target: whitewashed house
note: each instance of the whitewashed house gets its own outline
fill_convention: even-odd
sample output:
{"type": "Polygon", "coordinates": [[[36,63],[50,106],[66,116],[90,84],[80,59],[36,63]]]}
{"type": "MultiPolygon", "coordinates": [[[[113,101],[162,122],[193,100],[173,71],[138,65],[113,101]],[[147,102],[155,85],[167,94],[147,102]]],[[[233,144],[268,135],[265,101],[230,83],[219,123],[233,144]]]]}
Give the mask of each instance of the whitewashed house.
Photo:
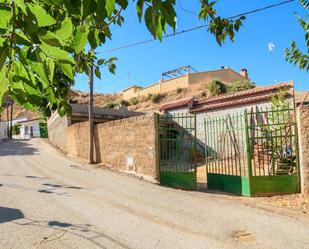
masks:
{"type": "Polygon", "coordinates": [[[41,136],[40,131],[40,119],[31,119],[33,120],[28,120],[19,122],[20,126],[20,138],[23,139],[37,138],[41,136]]]}
{"type": "Polygon", "coordinates": [[[284,91],[286,95],[286,98],[290,104],[291,108],[293,108],[294,100],[294,85],[293,81],[290,81],[263,87],[259,87],[230,94],[225,94],[200,100],[193,98],[182,99],[178,101],[162,105],[159,110],[169,115],[175,115],[196,114],[196,136],[198,140],[203,143],[205,142],[205,127],[204,123],[206,118],[217,117],[221,117],[228,114],[233,115],[238,115],[245,110],[258,109],[271,108],[271,101],[272,97],[280,92],[284,91]]]}
{"type": "Polygon", "coordinates": [[[8,129],[7,122],[4,122],[0,121],[0,139],[7,139],[8,137],[8,129]]]}

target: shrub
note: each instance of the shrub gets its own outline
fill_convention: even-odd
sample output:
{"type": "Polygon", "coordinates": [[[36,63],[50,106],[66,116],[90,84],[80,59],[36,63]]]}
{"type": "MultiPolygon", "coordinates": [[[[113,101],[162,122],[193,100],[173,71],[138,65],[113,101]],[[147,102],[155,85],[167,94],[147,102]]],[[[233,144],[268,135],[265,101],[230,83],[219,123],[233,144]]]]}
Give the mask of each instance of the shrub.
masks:
{"type": "Polygon", "coordinates": [[[162,98],[162,95],[160,94],[156,94],[152,95],[151,99],[152,103],[159,103],[162,98]]]}
{"type": "Polygon", "coordinates": [[[183,89],[178,87],[176,90],[176,93],[179,94],[181,93],[183,89]]]}
{"type": "Polygon", "coordinates": [[[208,90],[211,96],[217,96],[219,95],[227,92],[227,88],[225,84],[218,80],[213,80],[213,82],[212,80],[208,86],[207,90],[208,90]]]}
{"type": "Polygon", "coordinates": [[[152,100],[151,99],[153,95],[150,93],[149,92],[146,98],[146,101],[152,100]]]}
{"type": "Polygon", "coordinates": [[[42,121],[39,123],[40,133],[40,137],[43,138],[48,138],[48,130],[46,121],[42,121]]]}
{"type": "Polygon", "coordinates": [[[17,123],[13,125],[12,128],[12,134],[15,135],[19,135],[20,133],[20,127],[21,125],[17,123]]]}
{"type": "Polygon", "coordinates": [[[116,102],[112,101],[111,102],[107,102],[104,106],[106,108],[114,109],[118,104],[116,102]]]}
{"type": "Polygon", "coordinates": [[[126,106],[130,106],[130,102],[126,100],[123,100],[123,99],[119,101],[119,104],[122,105],[126,106]]]}
{"type": "Polygon", "coordinates": [[[237,81],[233,83],[232,84],[229,88],[230,93],[231,92],[235,92],[251,89],[255,87],[255,83],[254,83],[249,80],[245,80],[243,81],[237,81]]]}
{"type": "Polygon", "coordinates": [[[137,97],[132,97],[129,101],[132,105],[136,105],[140,102],[139,101],[137,97]]]}

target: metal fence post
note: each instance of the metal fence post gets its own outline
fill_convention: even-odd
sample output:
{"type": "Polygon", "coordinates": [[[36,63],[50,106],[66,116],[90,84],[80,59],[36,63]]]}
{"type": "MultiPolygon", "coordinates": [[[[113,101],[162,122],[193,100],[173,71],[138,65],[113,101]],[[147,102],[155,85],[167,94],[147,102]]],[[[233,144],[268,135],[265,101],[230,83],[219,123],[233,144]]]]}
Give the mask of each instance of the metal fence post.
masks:
{"type": "Polygon", "coordinates": [[[251,156],[250,143],[249,132],[248,119],[248,115],[247,108],[244,112],[245,130],[246,148],[247,163],[248,175],[250,190],[250,196],[252,196],[252,171],[251,156]]]}

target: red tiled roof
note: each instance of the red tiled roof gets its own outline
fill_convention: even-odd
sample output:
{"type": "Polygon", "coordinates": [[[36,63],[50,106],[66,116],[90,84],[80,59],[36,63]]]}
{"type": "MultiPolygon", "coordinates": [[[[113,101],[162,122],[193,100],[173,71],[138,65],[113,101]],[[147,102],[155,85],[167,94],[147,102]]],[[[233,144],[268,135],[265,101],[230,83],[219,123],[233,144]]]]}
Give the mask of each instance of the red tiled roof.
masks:
{"type": "Polygon", "coordinates": [[[235,99],[237,100],[240,97],[248,97],[252,95],[262,94],[274,92],[277,92],[280,88],[285,87],[289,88],[293,87],[293,82],[289,81],[290,82],[285,82],[269,86],[263,87],[258,87],[251,89],[243,91],[241,91],[231,94],[225,94],[220,96],[198,101],[198,105],[203,104],[210,104],[214,102],[218,102],[220,103],[223,101],[231,101],[235,99]]]}
{"type": "Polygon", "coordinates": [[[197,101],[195,107],[189,110],[192,113],[201,112],[205,112],[213,110],[226,108],[244,105],[264,102],[269,101],[282,87],[286,87],[289,89],[294,86],[292,82],[286,82],[274,85],[265,87],[261,87],[239,92],[232,94],[228,94],[204,100],[197,101]]]}
{"type": "Polygon", "coordinates": [[[189,111],[191,113],[204,112],[223,108],[232,107],[250,104],[264,102],[270,100],[273,95],[262,95],[264,96],[260,96],[243,99],[237,100],[235,100],[231,102],[227,102],[219,103],[208,105],[203,105],[200,107],[194,108],[189,111]]]}
{"type": "Polygon", "coordinates": [[[162,111],[166,111],[166,110],[178,108],[187,106],[192,103],[193,103],[194,99],[195,98],[190,98],[188,99],[183,99],[160,106],[159,110],[162,111]]]}

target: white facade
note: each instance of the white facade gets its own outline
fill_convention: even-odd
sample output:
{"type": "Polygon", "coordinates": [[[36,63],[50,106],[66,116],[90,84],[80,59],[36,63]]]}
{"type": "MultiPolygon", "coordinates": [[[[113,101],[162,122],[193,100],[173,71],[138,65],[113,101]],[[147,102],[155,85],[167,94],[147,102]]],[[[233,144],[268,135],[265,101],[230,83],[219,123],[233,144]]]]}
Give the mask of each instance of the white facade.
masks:
{"type": "Polygon", "coordinates": [[[38,137],[40,137],[40,129],[39,120],[31,120],[33,121],[28,121],[20,123],[21,124],[20,129],[20,138],[23,139],[28,139],[38,137]]]}
{"type": "Polygon", "coordinates": [[[5,139],[9,137],[7,137],[8,131],[7,122],[0,122],[0,139],[5,139]]]}
{"type": "MultiPolygon", "coordinates": [[[[8,132],[9,122],[5,121],[0,121],[0,139],[7,139],[8,137],[8,132]]],[[[22,122],[27,120],[27,118],[23,117],[21,118],[19,118],[12,120],[12,125],[15,125],[17,123],[22,122]]]]}
{"type": "MultiPolygon", "coordinates": [[[[270,108],[271,106],[271,102],[266,102],[262,103],[247,105],[236,107],[227,107],[223,109],[216,110],[205,112],[200,112],[196,113],[196,136],[199,142],[205,143],[205,119],[215,117],[221,117],[229,114],[230,115],[238,115],[242,112],[244,112],[247,108],[248,112],[251,108],[258,109],[263,108],[261,109],[270,108]]],[[[189,108],[178,108],[180,109],[176,109],[168,110],[167,113],[173,115],[192,114],[190,113],[189,112],[189,108]]]]}

